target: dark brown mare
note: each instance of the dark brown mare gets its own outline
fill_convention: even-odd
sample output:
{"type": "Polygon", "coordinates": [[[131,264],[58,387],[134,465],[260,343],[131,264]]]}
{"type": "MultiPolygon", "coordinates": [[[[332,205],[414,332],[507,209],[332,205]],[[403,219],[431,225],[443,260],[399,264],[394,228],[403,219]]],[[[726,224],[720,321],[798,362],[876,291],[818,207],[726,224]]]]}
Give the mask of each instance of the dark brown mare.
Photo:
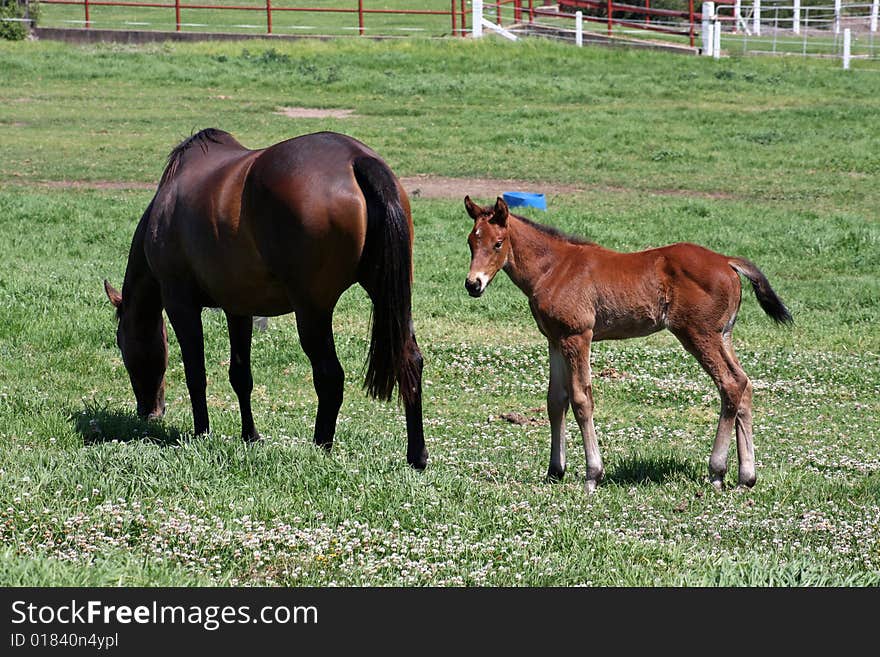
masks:
{"type": "Polygon", "coordinates": [[[564,235],[555,230],[510,213],[503,199],[498,198],[494,207],[481,208],[465,196],[465,206],[475,225],[468,238],[472,257],[465,287],[471,296],[479,297],[501,268],[526,295],[538,327],[549,341],[550,375],[547,403],[551,429],[551,454],[548,475],[549,479],[562,479],[566,465],[565,416],[570,403],[582,434],[586,460],[586,490],[592,492],[605,474],[594,428],[590,360],[590,346],[592,341],[640,337],[668,328],[709,374],[721,394],[721,412],[709,465],[712,484],[722,488],[730,442],[735,427],[739,465],[738,484],[750,487],[756,482],[751,417],[752,385],[736,358],[730,337],[741,301],[740,273],[749,279],[762,309],[778,323],[792,322],[791,315],[758,268],[746,259],[721,255],[695,244],[681,243],[634,253],[618,253],[586,241],[564,235]]]}
{"type": "Polygon", "coordinates": [[[167,364],[167,339],[162,310],[167,314],[180,345],[196,435],[209,431],[201,310],[205,307],[219,307],[227,315],[231,352],[229,378],[239,400],[244,441],[258,440],[250,400],[253,383],[250,361],[253,315],[275,316],[295,311],[300,342],[311,363],[318,404],[313,440],[330,449],[343,396],[344,373],[336,354],[332,326],[333,310],[342,293],[357,281],[373,301],[371,337],[364,384],[371,397],[390,400],[396,383],[405,408],[408,441],[407,462],[422,469],[428,460],[423,437],[421,398],[422,358],[415,337],[411,314],[413,228],[408,197],[394,174],[376,153],[351,137],[329,132],[300,136],[260,150],[247,150],[226,132],[207,128],[174,148],[155,194],[134,232],[121,294],[105,281],[105,291],[118,312],[117,339],[142,417],[155,418],[164,415],[164,375],[167,364]]]}

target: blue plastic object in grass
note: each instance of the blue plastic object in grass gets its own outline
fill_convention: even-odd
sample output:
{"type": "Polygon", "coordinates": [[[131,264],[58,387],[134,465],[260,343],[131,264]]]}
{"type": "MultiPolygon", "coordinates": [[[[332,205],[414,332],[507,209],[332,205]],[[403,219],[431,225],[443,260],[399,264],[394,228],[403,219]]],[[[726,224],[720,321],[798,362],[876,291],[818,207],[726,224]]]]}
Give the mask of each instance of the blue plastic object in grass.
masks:
{"type": "Polygon", "coordinates": [[[542,210],[546,210],[547,206],[544,194],[540,193],[516,192],[503,192],[502,197],[509,207],[527,206],[537,208],[542,210]]]}

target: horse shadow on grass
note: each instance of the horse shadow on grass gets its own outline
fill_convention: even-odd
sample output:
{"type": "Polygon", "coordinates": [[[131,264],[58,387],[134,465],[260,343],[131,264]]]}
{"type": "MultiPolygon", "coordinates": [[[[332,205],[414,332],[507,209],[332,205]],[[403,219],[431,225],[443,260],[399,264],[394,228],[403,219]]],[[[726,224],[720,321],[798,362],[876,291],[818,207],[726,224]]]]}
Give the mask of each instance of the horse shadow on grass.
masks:
{"type": "Polygon", "coordinates": [[[648,456],[631,454],[615,460],[611,463],[606,463],[606,471],[604,482],[620,485],[647,484],[661,484],[676,480],[686,479],[698,483],[704,482],[706,474],[692,462],[673,455],[648,456]]]}
{"type": "Polygon", "coordinates": [[[183,441],[183,435],[179,430],[168,426],[162,421],[149,421],[141,419],[134,414],[94,406],[87,404],[84,409],[70,409],[69,414],[73,422],[75,430],[81,435],[85,446],[101,444],[114,441],[127,442],[138,440],[145,441],[162,446],[177,446],[183,441]]]}

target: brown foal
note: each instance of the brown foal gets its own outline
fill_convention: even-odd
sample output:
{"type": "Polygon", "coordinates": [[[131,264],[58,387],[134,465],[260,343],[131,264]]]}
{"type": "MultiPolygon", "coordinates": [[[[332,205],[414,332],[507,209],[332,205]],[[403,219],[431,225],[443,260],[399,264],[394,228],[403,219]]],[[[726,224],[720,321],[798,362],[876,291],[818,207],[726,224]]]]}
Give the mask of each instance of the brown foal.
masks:
{"type": "Polygon", "coordinates": [[[742,298],[739,273],[749,279],[762,309],[778,323],[791,323],[792,317],[761,271],[746,259],[722,255],[695,244],[681,243],[634,253],[619,253],[537,224],[521,216],[511,214],[502,197],[491,207],[479,207],[466,196],[463,202],[475,225],[468,238],[472,257],[465,287],[470,295],[479,298],[501,268],[525,294],[539,329],[549,342],[550,376],[547,404],[551,430],[551,451],[548,479],[562,479],[566,466],[566,413],[570,404],[582,434],[586,460],[586,491],[593,492],[605,473],[594,427],[590,359],[590,342],[644,336],[668,328],[711,377],[721,395],[721,412],[708,468],[713,486],[722,488],[732,434],[736,433],[740,486],[752,487],[756,480],[751,416],[752,384],[735,356],[730,336],[742,298]]]}

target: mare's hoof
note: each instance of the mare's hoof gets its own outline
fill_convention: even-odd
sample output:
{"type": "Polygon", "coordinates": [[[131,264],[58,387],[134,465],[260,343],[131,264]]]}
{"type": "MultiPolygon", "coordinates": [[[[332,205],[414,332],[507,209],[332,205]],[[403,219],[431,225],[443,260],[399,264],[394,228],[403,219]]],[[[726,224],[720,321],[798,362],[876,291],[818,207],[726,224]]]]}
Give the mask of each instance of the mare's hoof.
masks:
{"type": "Polygon", "coordinates": [[[746,474],[740,473],[738,480],[738,487],[745,489],[750,489],[754,487],[757,478],[755,473],[750,473],[746,474]]]}
{"type": "Polygon", "coordinates": [[[563,481],[565,473],[564,469],[560,470],[550,467],[545,477],[545,483],[558,483],[563,481]]]}
{"type": "Polygon", "coordinates": [[[713,476],[711,479],[711,483],[714,489],[721,492],[724,488],[723,476],[713,476]]]}
{"type": "Polygon", "coordinates": [[[414,456],[407,454],[407,463],[414,469],[418,471],[424,471],[427,465],[428,457],[428,453],[426,449],[423,449],[420,453],[414,456]]]}
{"type": "Polygon", "coordinates": [[[587,495],[591,495],[595,493],[597,489],[598,485],[598,480],[586,480],[584,488],[587,495]]]}
{"type": "Polygon", "coordinates": [[[263,440],[262,436],[257,432],[252,433],[254,434],[244,435],[243,433],[242,438],[243,442],[247,444],[253,444],[259,442],[263,440]]]}

